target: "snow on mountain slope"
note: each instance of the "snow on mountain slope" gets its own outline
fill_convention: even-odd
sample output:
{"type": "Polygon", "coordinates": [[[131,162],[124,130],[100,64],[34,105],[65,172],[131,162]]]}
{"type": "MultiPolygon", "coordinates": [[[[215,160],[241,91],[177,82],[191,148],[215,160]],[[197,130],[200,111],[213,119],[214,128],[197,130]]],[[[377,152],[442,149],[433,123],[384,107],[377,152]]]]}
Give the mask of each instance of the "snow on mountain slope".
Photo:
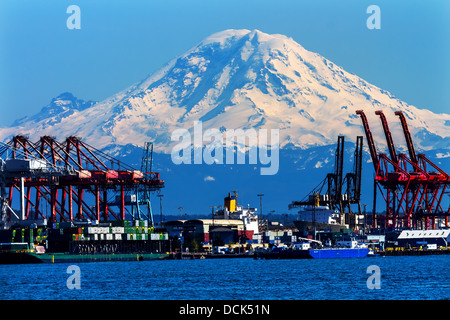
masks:
{"type": "Polygon", "coordinates": [[[393,111],[401,110],[405,113],[417,148],[424,150],[435,148],[450,148],[450,114],[435,114],[427,110],[417,108],[397,99],[389,92],[372,85],[321,56],[305,49],[292,39],[282,35],[269,35],[257,30],[226,30],[209,36],[187,52],[172,60],[164,67],[140,82],[105,100],[85,108],[74,108],[64,113],[47,112],[44,108],[39,115],[17,121],[12,127],[0,129],[0,139],[4,141],[14,134],[27,134],[33,141],[46,134],[54,136],[61,140],[70,135],[77,135],[99,148],[103,148],[109,145],[143,145],[145,141],[154,141],[156,151],[170,153],[176,142],[170,140],[173,130],[180,128],[191,130],[195,121],[203,121],[203,131],[210,128],[231,129],[280,129],[280,147],[305,148],[335,144],[338,135],[343,134],[351,141],[363,133],[360,119],[354,112],[359,109],[364,109],[369,119],[378,148],[384,148],[385,143],[378,116],[373,115],[375,110],[383,110],[390,123],[392,134],[398,146],[404,144],[400,123],[393,111]]]}

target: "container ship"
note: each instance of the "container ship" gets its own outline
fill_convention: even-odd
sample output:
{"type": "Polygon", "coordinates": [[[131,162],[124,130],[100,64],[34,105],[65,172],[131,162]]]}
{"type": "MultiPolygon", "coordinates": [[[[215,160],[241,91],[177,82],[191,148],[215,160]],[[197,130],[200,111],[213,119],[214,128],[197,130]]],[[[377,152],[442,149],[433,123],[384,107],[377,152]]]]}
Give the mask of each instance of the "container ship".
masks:
{"type": "Polygon", "coordinates": [[[168,234],[148,226],[148,220],[124,221],[114,221],[98,223],[97,225],[68,223],[54,223],[48,227],[44,225],[39,227],[35,224],[25,228],[16,227],[0,231],[0,264],[27,263],[87,262],[100,261],[137,261],[168,258],[168,234]]]}
{"type": "Polygon", "coordinates": [[[168,235],[164,229],[155,229],[151,209],[150,197],[152,192],[159,191],[164,187],[164,181],[160,179],[159,173],[151,171],[153,158],[153,144],[147,141],[144,146],[140,171],[83,142],[81,138],[74,136],[67,137],[64,141],[58,141],[52,136],[42,136],[39,141],[33,142],[26,136],[16,135],[7,143],[0,142],[0,263],[99,261],[160,259],[169,255],[165,253],[170,250],[168,235]]]}
{"type": "Polygon", "coordinates": [[[298,213],[298,219],[294,221],[295,227],[300,231],[312,231],[315,229],[316,231],[325,230],[330,230],[334,232],[338,232],[349,228],[349,224],[340,224],[340,213],[336,210],[332,210],[327,206],[314,206],[308,205],[306,206],[302,206],[298,213]]]}

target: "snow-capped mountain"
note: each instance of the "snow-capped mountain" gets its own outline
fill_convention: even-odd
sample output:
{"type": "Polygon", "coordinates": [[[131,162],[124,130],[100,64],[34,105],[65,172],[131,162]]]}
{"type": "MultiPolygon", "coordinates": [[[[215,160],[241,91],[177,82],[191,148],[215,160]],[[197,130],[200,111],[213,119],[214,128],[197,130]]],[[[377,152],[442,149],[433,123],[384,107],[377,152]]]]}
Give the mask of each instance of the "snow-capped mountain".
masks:
{"type": "Polygon", "coordinates": [[[43,107],[39,113],[32,116],[27,116],[17,120],[12,124],[12,127],[18,127],[25,126],[31,123],[41,123],[43,127],[50,127],[60,122],[64,118],[71,116],[74,112],[78,111],[82,111],[92,106],[97,102],[93,101],[85,101],[74,97],[72,93],[66,92],[54,98],[51,101],[47,106],[43,107]]]}
{"type": "MultiPolygon", "coordinates": [[[[61,141],[72,134],[80,137],[93,146],[138,168],[144,142],[152,141],[156,152],[154,166],[165,181],[165,212],[176,212],[181,204],[189,214],[210,212],[209,206],[218,204],[229,191],[238,190],[243,205],[258,203],[257,193],[265,193],[264,207],[286,213],[289,202],[302,198],[333,169],[335,148],[338,135],[346,135],[345,172],[350,172],[354,146],[349,146],[363,131],[361,121],[354,111],[361,109],[366,111],[378,150],[385,149],[385,140],[378,116],[374,115],[374,110],[383,110],[389,122],[391,131],[398,150],[405,152],[406,148],[400,123],[393,111],[402,110],[406,116],[417,150],[427,152],[440,165],[448,165],[450,161],[450,114],[438,114],[409,105],[388,92],[369,83],[316,53],[308,51],[292,39],[282,35],[269,35],[257,30],[227,30],[212,35],[170,62],[154,74],[103,101],[97,102],[79,100],[67,92],[54,99],[36,115],[17,120],[11,127],[0,128],[0,141],[7,141],[15,134],[29,135],[31,141],[37,141],[42,135],[50,135],[61,141]],[[195,121],[202,121],[203,131],[213,128],[222,131],[230,129],[279,129],[280,149],[279,171],[273,176],[261,176],[254,165],[197,166],[175,165],[169,155],[178,141],[171,141],[171,135],[177,129],[186,129],[192,132],[195,121]]],[[[366,152],[363,179],[363,198],[365,203],[370,203],[373,167],[366,152]]]]}
{"type": "Polygon", "coordinates": [[[176,142],[171,141],[171,133],[178,128],[192,129],[194,121],[202,121],[204,130],[211,128],[238,129],[255,128],[280,129],[280,148],[291,147],[305,148],[335,144],[337,135],[342,134],[352,141],[362,133],[361,119],[354,113],[358,109],[365,109],[379,148],[384,148],[384,139],[379,120],[373,111],[382,109],[391,124],[391,131],[398,144],[403,144],[403,138],[399,121],[393,111],[402,110],[406,115],[418,149],[450,148],[450,114],[435,114],[427,110],[417,108],[399,100],[390,93],[367,82],[316,53],[308,51],[292,39],[282,35],[269,35],[257,30],[227,30],[209,36],[197,45],[142,81],[101,102],[76,102],[66,94],[55,99],[37,115],[16,121],[12,127],[0,129],[0,139],[4,140],[17,133],[26,134],[36,141],[40,135],[49,134],[61,139],[71,135],[77,135],[100,148],[110,145],[121,145],[132,144],[141,147],[145,141],[154,141],[156,151],[169,153],[176,142]]]}

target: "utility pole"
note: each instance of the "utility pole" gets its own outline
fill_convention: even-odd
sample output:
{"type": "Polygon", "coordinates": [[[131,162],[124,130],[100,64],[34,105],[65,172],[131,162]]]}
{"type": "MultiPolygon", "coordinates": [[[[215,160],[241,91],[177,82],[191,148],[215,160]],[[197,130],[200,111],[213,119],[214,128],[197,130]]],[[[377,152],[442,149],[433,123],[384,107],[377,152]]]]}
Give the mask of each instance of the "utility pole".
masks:
{"type": "Polygon", "coordinates": [[[265,195],[263,194],[257,194],[258,197],[260,197],[260,217],[261,225],[263,225],[263,217],[262,202],[262,197],[265,195]]]}
{"type": "Polygon", "coordinates": [[[364,209],[363,216],[363,235],[366,235],[366,231],[367,219],[366,221],[367,217],[367,212],[366,210],[367,204],[363,204],[364,209]]]}
{"type": "Polygon", "coordinates": [[[212,221],[213,226],[214,224],[214,210],[216,206],[210,206],[211,210],[212,209],[211,215],[212,221]]]}
{"type": "Polygon", "coordinates": [[[164,226],[163,225],[163,218],[162,203],[162,197],[164,197],[164,195],[160,194],[156,196],[159,197],[160,201],[160,227],[164,226]]]}
{"type": "Polygon", "coordinates": [[[313,239],[316,240],[316,206],[319,206],[320,202],[319,201],[319,193],[316,191],[314,191],[313,194],[313,200],[314,198],[313,205],[313,218],[312,216],[313,224],[313,230],[314,236],[313,234],[313,239]]]}

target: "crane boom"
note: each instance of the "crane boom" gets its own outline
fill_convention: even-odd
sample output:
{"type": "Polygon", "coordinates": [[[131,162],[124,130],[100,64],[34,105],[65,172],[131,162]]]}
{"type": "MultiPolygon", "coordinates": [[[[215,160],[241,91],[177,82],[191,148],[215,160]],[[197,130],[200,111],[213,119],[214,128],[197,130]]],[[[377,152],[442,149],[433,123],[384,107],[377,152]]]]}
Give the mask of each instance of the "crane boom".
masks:
{"type": "Polygon", "coordinates": [[[356,112],[361,118],[365,132],[367,141],[368,141],[368,145],[372,160],[373,164],[375,168],[375,172],[377,172],[379,164],[379,160],[372,134],[370,130],[370,129],[367,118],[363,110],[357,110],[356,112]]]}
{"type": "Polygon", "coordinates": [[[418,161],[414,146],[410,132],[407,124],[406,119],[402,111],[397,111],[396,110],[395,115],[399,116],[402,126],[407,146],[411,161],[416,164],[417,164],[418,161]]]}
{"type": "Polygon", "coordinates": [[[363,137],[361,136],[357,136],[357,139],[355,152],[354,156],[355,160],[354,166],[355,184],[355,190],[354,197],[355,195],[355,200],[359,201],[360,199],[361,193],[361,189],[362,167],[362,161],[363,137]]]}
{"type": "Polygon", "coordinates": [[[375,110],[375,114],[380,116],[380,117],[385,135],[387,144],[389,151],[391,159],[394,163],[398,164],[398,159],[397,155],[390,130],[385,116],[383,112],[380,110],[376,111],[375,110]]]}

